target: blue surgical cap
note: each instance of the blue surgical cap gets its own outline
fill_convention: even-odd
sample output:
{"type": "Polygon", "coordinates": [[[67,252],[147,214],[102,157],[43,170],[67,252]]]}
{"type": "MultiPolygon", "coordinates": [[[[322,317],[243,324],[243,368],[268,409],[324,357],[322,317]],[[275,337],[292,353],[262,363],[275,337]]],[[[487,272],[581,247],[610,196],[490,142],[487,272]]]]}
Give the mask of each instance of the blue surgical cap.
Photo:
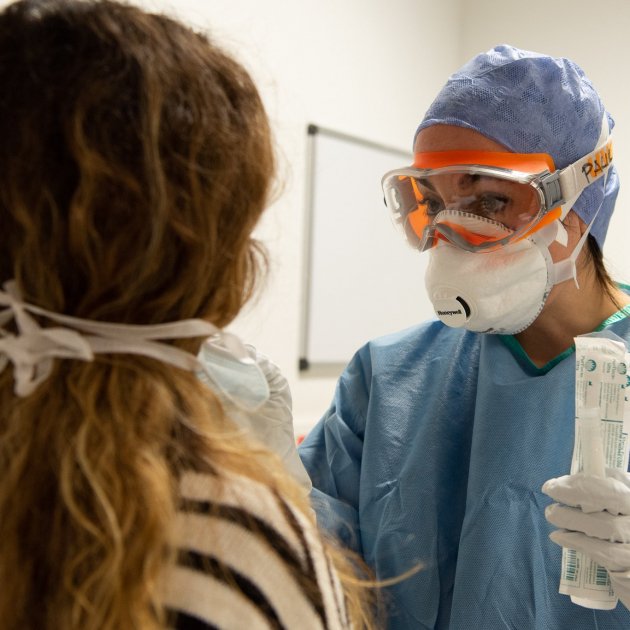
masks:
{"type": "MultiPolygon", "coordinates": [[[[499,45],[493,49],[478,55],[451,76],[430,107],[417,131],[438,124],[453,125],[472,129],[518,153],[547,153],[552,156],[557,168],[563,168],[587,154],[595,148],[600,135],[605,108],[592,84],[578,65],[566,58],[556,58],[515,48],[508,45],[499,45]]],[[[585,223],[589,224],[597,213],[591,232],[601,249],[603,244],[620,185],[616,170],[612,165],[605,182],[598,180],[585,189],[572,208],[585,223]]],[[[614,125],[612,117],[606,112],[610,131],[614,125]]]]}

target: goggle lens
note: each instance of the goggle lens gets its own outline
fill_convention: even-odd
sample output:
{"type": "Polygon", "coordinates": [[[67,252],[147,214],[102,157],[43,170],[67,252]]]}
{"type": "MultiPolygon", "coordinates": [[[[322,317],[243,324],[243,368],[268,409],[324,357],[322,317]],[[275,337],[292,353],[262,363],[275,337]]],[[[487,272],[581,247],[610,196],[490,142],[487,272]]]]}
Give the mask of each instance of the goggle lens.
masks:
{"type": "Polygon", "coordinates": [[[409,169],[408,173],[399,171],[385,177],[383,183],[386,203],[392,212],[396,222],[403,228],[407,238],[413,246],[423,250],[435,245],[440,237],[449,240],[456,239],[458,245],[471,250],[486,250],[503,245],[511,232],[515,240],[529,230],[544,214],[539,191],[530,182],[531,178],[521,172],[520,180],[507,172],[505,177],[496,169],[461,167],[449,167],[437,169],[409,169]],[[475,222],[477,229],[471,231],[452,219],[458,215],[468,215],[480,220],[475,222]],[[508,230],[483,229],[487,225],[499,224],[508,230]]]}

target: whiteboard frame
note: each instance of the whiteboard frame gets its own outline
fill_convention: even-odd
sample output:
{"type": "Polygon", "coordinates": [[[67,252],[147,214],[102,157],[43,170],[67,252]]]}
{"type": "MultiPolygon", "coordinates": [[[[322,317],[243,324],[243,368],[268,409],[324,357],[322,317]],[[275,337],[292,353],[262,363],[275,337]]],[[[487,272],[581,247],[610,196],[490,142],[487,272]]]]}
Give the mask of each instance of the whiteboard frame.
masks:
{"type": "Polygon", "coordinates": [[[412,156],[412,152],[403,150],[310,123],[307,127],[306,159],[305,214],[303,248],[302,301],[302,311],[299,349],[300,353],[298,365],[300,373],[315,376],[325,376],[329,374],[337,374],[345,364],[336,362],[330,363],[311,362],[308,357],[312,286],[312,279],[314,248],[314,242],[315,176],[317,143],[316,138],[321,135],[387,153],[401,158],[401,164],[407,164],[412,156]]]}

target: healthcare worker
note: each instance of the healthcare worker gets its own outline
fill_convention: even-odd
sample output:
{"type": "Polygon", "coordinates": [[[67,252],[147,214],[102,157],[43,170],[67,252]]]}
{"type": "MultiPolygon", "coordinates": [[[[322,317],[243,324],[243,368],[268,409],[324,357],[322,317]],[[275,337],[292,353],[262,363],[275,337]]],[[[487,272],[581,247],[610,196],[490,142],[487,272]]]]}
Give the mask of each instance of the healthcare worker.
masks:
{"type": "Polygon", "coordinates": [[[600,255],[620,184],[612,160],[612,120],[589,80],[575,63],[502,45],[477,56],[450,78],[423,118],[416,135],[414,165],[384,175],[385,201],[411,244],[430,258],[425,280],[438,319],[369,343],[358,351],[339,380],[332,406],[304,442],[300,452],[313,483],[313,501],[321,523],[359,551],[381,579],[393,578],[420,564],[423,570],[388,589],[389,628],[555,630],[630,628],[630,554],[628,550],[629,476],[601,480],[568,475],[574,442],[574,336],[605,328],[630,341],[629,297],[609,279],[600,255]],[[574,605],[569,597],[558,593],[562,549],[548,538],[554,528],[544,517],[551,500],[540,488],[566,504],[550,507],[549,518],[564,529],[552,535],[560,542],[587,551],[608,568],[621,604],[607,612],[574,605]],[[583,514],[581,504],[596,512],[583,514]]]}

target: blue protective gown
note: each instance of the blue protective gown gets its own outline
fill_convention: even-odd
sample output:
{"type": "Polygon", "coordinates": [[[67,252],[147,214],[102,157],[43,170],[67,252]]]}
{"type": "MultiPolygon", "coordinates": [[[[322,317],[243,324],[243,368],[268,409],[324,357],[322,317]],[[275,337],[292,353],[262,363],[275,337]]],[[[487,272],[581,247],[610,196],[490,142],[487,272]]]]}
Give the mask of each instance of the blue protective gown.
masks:
{"type": "MultiPolygon", "coordinates": [[[[332,406],[304,442],[300,454],[314,484],[313,501],[321,524],[359,551],[381,579],[394,577],[421,563],[425,569],[386,591],[390,628],[473,630],[565,630],[630,628],[630,612],[620,603],[613,611],[595,611],[572,604],[569,597],[558,593],[562,550],[547,538],[552,528],[544,518],[544,508],[552,501],[540,491],[545,480],[569,473],[574,437],[575,353],[570,349],[540,370],[531,363],[514,338],[472,333],[434,321],[366,344],[355,356],[338,382],[332,406]]],[[[601,325],[630,342],[630,321],[622,311],[601,325]]]]}

